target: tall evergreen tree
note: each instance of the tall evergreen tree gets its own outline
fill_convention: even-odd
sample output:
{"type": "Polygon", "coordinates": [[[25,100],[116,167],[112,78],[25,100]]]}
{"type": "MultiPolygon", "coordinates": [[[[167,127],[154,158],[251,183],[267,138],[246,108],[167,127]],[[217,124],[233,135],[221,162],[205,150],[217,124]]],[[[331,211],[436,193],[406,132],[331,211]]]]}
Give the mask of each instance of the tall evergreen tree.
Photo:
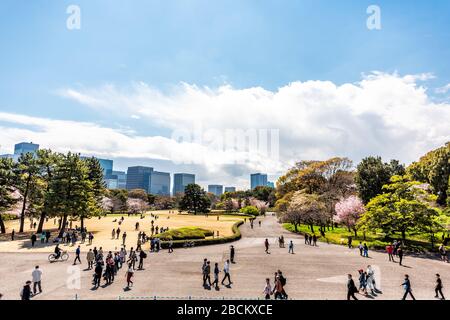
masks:
{"type": "Polygon", "coordinates": [[[211,204],[211,201],[207,195],[207,194],[199,185],[195,184],[190,184],[185,187],[185,191],[183,197],[180,202],[180,209],[183,210],[194,213],[195,214],[200,213],[204,213],[208,212],[211,204]]]}
{"type": "MultiPolygon", "coordinates": [[[[20,156],[18,162],[16,167],[15,165],[16,175],[16,186],[20,193],[22,198],[22,207],[20,217],[20,223],[19,232],[24,232],[24,224],[27,207],[34,204],[30,202],[29,196],[32,192],[35,196],[39,191],[36,189],[41,187],[42,185],[38,183],[39,174],[40,170],[39,166],[35,157],[32,153],[25,153],[20,156]]],[[[37,199],[33,197],[33,201],[37,199]]]]}
{"type": "Polygon", "coordinates": [[[5,234],[6,230],[5,225],[2,218],[2,213],[12,208],[12,206],[16,203],[18,199],[13,196],[15,179],[14,164],[12,160],[8,158],[0,158],[0,232],[5,234]]]}

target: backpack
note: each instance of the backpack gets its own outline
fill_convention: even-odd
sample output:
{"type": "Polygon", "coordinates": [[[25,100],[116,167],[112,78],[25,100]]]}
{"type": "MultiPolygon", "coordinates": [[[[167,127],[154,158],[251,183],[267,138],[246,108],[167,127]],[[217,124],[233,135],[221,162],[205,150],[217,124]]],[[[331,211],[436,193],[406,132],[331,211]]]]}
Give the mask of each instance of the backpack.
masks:
{"type": "Polygon", "coordinates": [[[285,277],[284,276],[280,276],[280,281],[283,287],[284,286],[285,286],[287,281],[285,277]]]}
{"type": "Polygon", "coordinates": [[[144,259],[147,258],[147,254],[144,252],[143,251],[143,255],[142,255],[144,259]]]}

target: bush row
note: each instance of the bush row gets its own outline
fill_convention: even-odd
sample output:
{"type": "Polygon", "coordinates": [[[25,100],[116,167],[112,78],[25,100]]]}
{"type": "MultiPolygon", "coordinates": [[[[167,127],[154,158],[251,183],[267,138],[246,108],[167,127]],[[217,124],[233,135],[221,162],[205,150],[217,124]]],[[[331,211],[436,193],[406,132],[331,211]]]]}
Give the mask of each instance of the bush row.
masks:
{"type": "MultiPolygon", "coordinates": [[[[200,246],[217,244],[221,244],[238,240],[241,238],[241,234],[239,228],[243,223],[243,221],[239,221],[232,225],[232,227],[233,235],[227,237],[215,238],[202,239],[188,240],[177,240],[173,241],[173,246],[174,248],[178,248],[183,247],[186,242],[193,242],[195,247],[196,246],[200,246]]],[[[163,248],[167,248],[169,242],[167,241],[162,241],[161,243],[161,247],[163,248]]]]}

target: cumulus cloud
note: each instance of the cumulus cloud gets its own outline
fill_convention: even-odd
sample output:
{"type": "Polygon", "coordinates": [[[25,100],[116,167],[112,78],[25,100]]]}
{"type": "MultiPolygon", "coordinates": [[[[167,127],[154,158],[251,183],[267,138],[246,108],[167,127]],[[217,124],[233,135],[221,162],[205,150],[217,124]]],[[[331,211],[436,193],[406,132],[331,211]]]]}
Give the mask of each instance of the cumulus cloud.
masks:
{"type": "Polygon", "coordinates": [[[368,155],[379,155],[386,159],[395,158],[407,163],[413,161],[425,152],[450,140],[450,104],[433,102],[422,83],[434,77],[430,74],[404,75],[375,72],[364,76],[359,82],[337,85],[330,81],[310,81],[290,83],[273,92],[260,87],[239,89],[226,85],[215,88],[204,87],[183,83],[164,92],[144,83],[135,83],[125,88],[111,85],[95,88],[67,88],[60,91],[61,95],[88,107],[112,113],[173,132],[172,136],[145,136],[93,124],[34,118],[0,113],[0,120],[37,126],[39,130],[11,126],[2,128],[2,134],[12,143],[31,135],[35,141],[39,141],[55,148],[70,149],[112,157],[131,157],[166,159],[172,161],[190,162],[201,165],[212,182],[218,182],[214,178],[226,179],[230,182],[244,178],[250,171],[265,171],[276,176],[299,159],[323,159],[334,156],[347,156],[356,161],[368,155]],[[238,149],[226,149],[230,131],[235,142],[243,137],[246,142],[252,141],[252,134],[257,134],[258,142],[255,148],[238,149]]]}

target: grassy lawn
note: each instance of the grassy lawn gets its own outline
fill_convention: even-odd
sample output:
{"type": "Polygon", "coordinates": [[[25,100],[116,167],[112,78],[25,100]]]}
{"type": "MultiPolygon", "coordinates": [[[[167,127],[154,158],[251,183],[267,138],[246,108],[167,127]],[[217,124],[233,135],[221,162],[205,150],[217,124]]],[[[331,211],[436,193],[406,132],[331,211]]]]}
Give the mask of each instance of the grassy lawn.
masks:
{"type": "MultiPolygon", "coordinates": [[[[384,250],[387,245],[395,239],[401,239],[400,235],[391,236],[390,239],[386,239],[384,233],[366,233],[365,241],[362,232],[358,232],[356,238],[353,231],[349,232],[347,228],[341,227],[331,229],[325,233],[325,239],[320,234],[319,227],[315,225],[314,231],[317,236],[319,241],[342,245],[348,245],[348,237],[352,235],[353,241],[353,246],[357,246],[359,242],[366,243],[371,248],[384,250]]],[[[408,234],[406,238],[405,245],[408,251],[421,252],[430,251],[431,247],[431,244],[429,235],[423,234],[408,234]]],[[[312,233],[309,226],[301,225],[297,227],[298,233],[303,234],[307,233],[311,235],[312,233]]],[[[435,235],[434,251],[436,250],[442,242],[442,232],[435,235]]],[[[295,229],[293,225],[288,223],[284,223],[283,226],[287,231],[295,232],[295,229]]]]}

